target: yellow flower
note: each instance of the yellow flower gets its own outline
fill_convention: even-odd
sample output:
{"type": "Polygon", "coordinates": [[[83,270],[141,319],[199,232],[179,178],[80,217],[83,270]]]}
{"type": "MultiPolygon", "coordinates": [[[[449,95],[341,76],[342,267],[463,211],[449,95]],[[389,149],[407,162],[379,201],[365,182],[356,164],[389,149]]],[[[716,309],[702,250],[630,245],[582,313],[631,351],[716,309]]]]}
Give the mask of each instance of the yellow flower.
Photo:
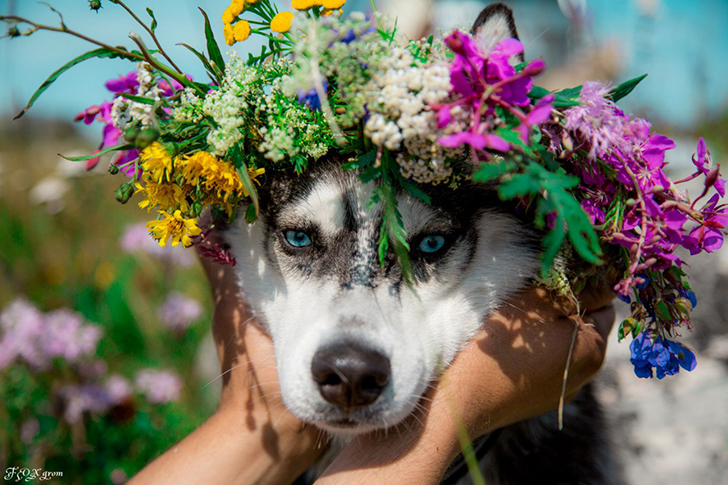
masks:
{"type": "MultiPolygon", "coordinates": [[[[246,4],[245,0],[233,0],[228,8],[234,17],[237,17],[245,11],[246,4]]],[[[255,2],[247,2],[251,4],[255,2]]],[[[233,22],[228,22],[231,23],[233,22]]]]}
{"type": "Polygon", "coordinates": [[[333,14],[340,18],[343,12],[341,9],[329,10],[330,9],[325,9],[321,11],[321,16],[329,16],[333,14]]]}
{"type": "Polygon", "coordinates": [[[167,150],[158,142],[154,142],[142,151],[140,155],[141,165],[144,172],[148,174],[151,180],[158,183],[165,179],[169,182],[173,166],[172,159],[167,150]]]}
{"type": "Polygon", "coordinates": [[[322,1],[308,0],[292,0],[292,8],[299,10],[307,10],[313,7],[322,5],[322,1]]]}
{"type": "Polygon", "coordinates": [[[235,39],[234,35],[233,28],[230,24],[225,24],[223,30],[224,35],[226,44],[229,46],[231,46],[235,43],[235,39]]]}
{"type": "Polygon", "coordinates": [[[166,210],[174,210],[179,209],[185,212],[189,210],[189,204],[185,193],[180,186],[174,183],[157,183],[145,176],[145,186],[141,186],[138,182],[136,185],[137,189],[136,193],[142,193],[146,199],[138,204],[141,209],[147,208],[148,212],[153,208],[157,206],[166,210]]]}
{"type": "Polygon", "coordinates": [[[160,246],[165,246],[168,240],[172,238],[172,246],[176,246],[181,242],[186,247],[192,246],[191,236],[196,236],[200,234],[201,230],[197,224],[197,219],[185,219],[180,210],[176,210],[172,216],[166,211],[159,210],[159,214],[164,218],[160,220],[147,222],[147,227],[150,235],[159,241],[160,246]]]}
{"type": "Polygon", "coordinates": [[[222,17],[222,21],[224,25],[232,24],[232,23],[235,19],[236,15],[232,12],[230,8],[227,8],[223,13],[222,17]]]}
{"type": "Polygon", "coordinates": [[[246,0],[246,2],[248,5],[252,5],[256,3],[257,3],[258,0],[246,0]]]}
{"type": "Polygon", "coordinates": [[[245,20],[240,20],[233,26],[233,30],[234,36],[235,41],[242,41],[247,40],[251,33],[251,28],[249,22],[245,20]]]}
{"type": "MultiPolygon", "coordinates": [[[[185,184],[195,188],[198,184],[212,198],[211,203],[227,203],[231,196],[238,197],[246,197],[250,195],[243,185],[237,170],[233,164],[220,160],[208,152],[200,151],[178,161],[178,166],[185,184]]],[[[255,178],[265,173],[265,169],[247,169],[251,180],[255,181],[255,178]]]]}
{"type": "Polygon", "coordinates": [[[289,31],[291,27],[293,19],[293,13],[287,11],[277,14],[272,20],[270,26],[271,30],[275,32],[284,33],[289,31]]]}
{"type": "Polygon", "coordinates": [[[323,0],[322,4],[325,9],[330,10],[334,10],[342,8],[342,7],[346,2],[346,0],[323,0]]]}

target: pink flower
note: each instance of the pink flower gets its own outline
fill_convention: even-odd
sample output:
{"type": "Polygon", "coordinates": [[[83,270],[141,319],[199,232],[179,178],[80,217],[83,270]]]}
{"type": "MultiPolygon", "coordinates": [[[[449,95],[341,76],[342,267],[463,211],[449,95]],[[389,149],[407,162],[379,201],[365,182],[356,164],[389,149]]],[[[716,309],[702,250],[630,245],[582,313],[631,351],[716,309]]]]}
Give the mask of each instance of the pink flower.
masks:
{"type": "Polygon", "coordinates": [[[724,238],[722,230],[728,225],[728,209],[725,205],[717,206],[720,199],[718,194],[715,194],[703,208],[701,212],[703,216],[703,221],[697,227],[693,228],[689,235],[685,238],[684,247],[690,250],[692,256],[704,250],[707,253],[713,252],[721,248],[723,244],[724,238]]]}
{"type": "Polygon", "coordinates": [[[158,316],[164,325],[172,331],[178,334],[182,334],[189,328],[192,323],[196,321],[202,316],[203,310],[202,305],[196,300],[188,297],[178,292],[172,292],[167,297],[165,301],[158,311],[158,316]]]}
{"type": "Polygon", "coordinates": [[[139,84],[136,71],[132,71],[125,75],[121,75],[116,79],[111,79],[105,83],[105,87],[110,91],[116,93],[122,93],[135,94],[139,86],[139,84]]]}
{"type": "Polygon", "coordinates": [[[150,403],[155,404],[162,404],[175,401],[179,399],[183,383],[180,377],[172,371],[168,370],[146,369],[138,372],[135,381],[135,385],[138,391],[144,394],[150,403]]]}

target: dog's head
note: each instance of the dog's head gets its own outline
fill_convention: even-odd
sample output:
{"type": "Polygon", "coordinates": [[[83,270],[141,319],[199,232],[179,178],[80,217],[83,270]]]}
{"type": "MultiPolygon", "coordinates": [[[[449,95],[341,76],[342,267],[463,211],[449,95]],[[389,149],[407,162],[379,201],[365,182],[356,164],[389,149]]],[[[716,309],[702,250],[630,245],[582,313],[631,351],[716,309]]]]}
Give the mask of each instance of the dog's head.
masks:
{"type": "MultiPolygon", "coordinates": [[[[531,240],[514,217],[500,209],[496,194],[483,185],[462,186],[455,191],[443,187],[430,189],[431,206],[403,193],[398,195],[399,208],[408,237],[415,280],[413,289],[406,285],[396,257],[389,255],[382,264],[377,251],[383,216],[381,208],[367,208],[375,185],[363,185],[355,172],[342,170],[340,160],[320,161],[302,175],[272,176],[261,189],[263,213],[253,225],[241,221],[226,235],[237,259],[242,291],[273,339],[284,403],[295,416],[330,431],[348,435],[396,425],[412,412],[425,389],[478,329],[484,317],[531,276],[537,264],[531,240]]],[[[516,36],[510,11],[502,6],[490,6],[478,20],[475,29],[486,48],[493,37],[516,36]]]]}

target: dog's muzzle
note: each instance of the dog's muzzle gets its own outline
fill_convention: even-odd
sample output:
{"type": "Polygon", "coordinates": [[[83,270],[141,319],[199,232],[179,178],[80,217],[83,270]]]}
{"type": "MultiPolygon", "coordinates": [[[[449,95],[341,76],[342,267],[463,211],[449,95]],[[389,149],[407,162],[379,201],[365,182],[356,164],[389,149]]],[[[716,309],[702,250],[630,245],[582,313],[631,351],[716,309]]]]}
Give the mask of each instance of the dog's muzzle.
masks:
{"type": "Polygon", "coordinates": [[[316,352],[313,358],[311,368],[312,375],[322,397],[328,402],[338,407],[347,414],[359,408],[373,404],[378,398],[390,380],[391,371],[389,358],[377,351],[349,343],[342,343],[328,346],[316,352]]]}

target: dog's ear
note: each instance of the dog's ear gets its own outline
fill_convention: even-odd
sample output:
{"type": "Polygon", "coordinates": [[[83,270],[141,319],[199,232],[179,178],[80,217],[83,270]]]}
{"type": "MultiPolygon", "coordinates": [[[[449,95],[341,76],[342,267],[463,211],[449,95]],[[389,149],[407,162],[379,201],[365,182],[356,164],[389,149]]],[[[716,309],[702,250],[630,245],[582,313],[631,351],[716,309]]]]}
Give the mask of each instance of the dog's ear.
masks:
{"type": "MultiPolygon", "coordinates": [[[[496,3],[488,6],[481,12],[474,24],[471,32],[477,41],[480,48],[485,52],[491,51],[498,43],[504,39],[511,38],[519,39],[512,11],[509,7],[502,3],[496,3]]],[[[524,62],[524,54],[518,56],[518,62],[524,62]]]]}

